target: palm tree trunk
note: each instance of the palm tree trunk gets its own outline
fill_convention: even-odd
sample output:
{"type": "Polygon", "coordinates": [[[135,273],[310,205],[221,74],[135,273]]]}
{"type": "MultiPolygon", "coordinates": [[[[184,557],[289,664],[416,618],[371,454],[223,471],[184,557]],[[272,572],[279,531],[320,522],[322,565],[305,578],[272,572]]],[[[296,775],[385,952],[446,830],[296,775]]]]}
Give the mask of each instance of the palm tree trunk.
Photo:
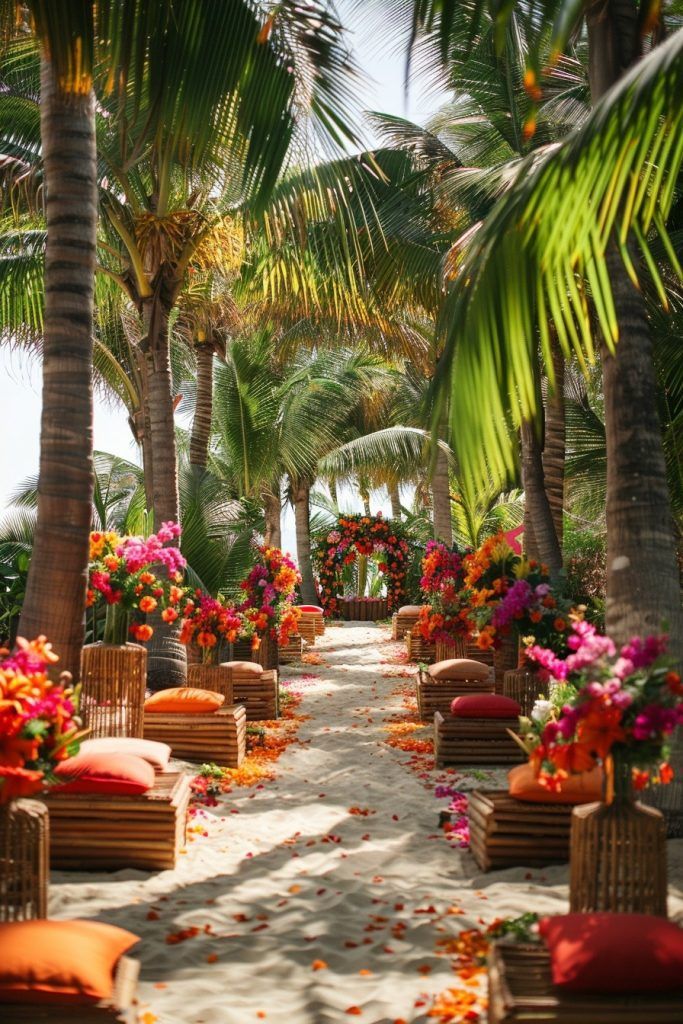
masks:
{"type": "Polygon", "coordinates": [[[330,478],[328,485],[329,490],[331,499],[335,507],[338,509],[339,505],[338,498],[337,484],[335,478],[330,478]]]}
{"type": "Polygon", "coordinates": [[[300,587],[302,603],[307,604],[317,604],[317,596],[312,567],[311,554],[310,523],[310,481],[303,479],[298,481],[293,485],[292,497],[294,508],[297,551],[297,561],[302,578],[302,582],[300,587]]]}
{"type": "MultiPolygon", "coordinates": [[[[145,353],[147,394],[148,398],[149,440],[153,461],[153,482],[152,501],[155,529],[164,521],[179,521],[179,504],[172,382],[170,368],[168,327],[169,321],[169,307],[156,292],[151,301],[144,306],[143,315],[147,330],[145,353]]],[[[187,664],[186,647],[179,642],[180,624],[167,624],[156,614],[149,620],[155,632],[148,646],[148,684],[152,690],[185,685],[187,678],[187,664]]]]}
{"type": "Polygon", "coordinates": [[[523,421],[521,428],[522,478],[525,495],[525,503],[537,557],[548,566],[551,575],[557,575],[562,567],[562,557],[556,532],[549,500],[545,487],[541,447],[535,425],[529,421],[523,421]]]}
{"type": "Polygon", "coordinates": [[[197,365],[196,398],[190,445],[190,464],[206,469],[212,421],[213,373],[213,349],[211,345],[205,342],[195,346],[197,365]]]}
{"type": "Polygon", "coordinates": [[[401,520],[401,508],[400,487],[397,481],[388,485],[388,493],[390,502],[392,519],[401,520]]]}
{"type": "Polygon", "coordinates": [[[97,219],[97,181],[94,95],[61,94],[52,65],[43,59],[41,73],[41,135],[47,202],[47,240],[45,258],[45,305],[43,355],[43,380],[37,520],[32,558],[18,633],[31,638],[45,633],[60,656],[59,670],[69,670],[78,681],[85,626],[85,604],[93,487],[92,329],[97,219]]]}
{"type": "Polygon", "coordinates": [[[557,538],[561,553],[563,545],[563,524],[566,436],[566,426],[564,393],[565,361],[558,343],[554,341],[552,349],[553,366],[555,382],[552,387],[548,381],[548,391],[545,408],[545,431],[542,461],[544,477],[544,484],[552,515],[557,538]]]}
{"type": "MultiPolygon", "coordinates": [[[[265,488],[262,491],[261,497],[264,509],[265,525],[265,530],[264,539],[266,544],[272,546],[281,547],[281,503],[279,495],[275,495],[269,489],[265,488]]],[[[279,492],[279,480],[277,486],[279,492]]]]}
{"type": "MultiPolygon", "coordinates": [[[[642,295],[632,285],[618,250],[614,246],[607,254],[606,261],[619,329],[619,340],[614,357],[601,349],[607,457],[607,630],[617,642],[625,642],[631,635],[666,629],[670,637],[670,649],[680,662],[683,654],[683,620],[679,578],[660,426],[655,403],[656,387],[651,338],[642,295]]],[[[601,97],[639,56],[638,8],[627,0],[612,0],[607,16],[602,4],[593,3],[588,9],[589,75],[593,101],[601,97]]],[[[678,728],[670,759],[676,775],[673,784],[647,790],[642,796],[665,813],[670,835],[683,836],[683,738],[678,728]]]]}
{"type": "MultiPolygon", "coordinates": [[[[438,447],[431,482],[434,537],[450,546],[453,542],[450,495],[449,469],[448,456],[438,447]]],[[[447,433],[447,424],[444,420],[440,426],[439,438],[443,439],[447,433]]]]}

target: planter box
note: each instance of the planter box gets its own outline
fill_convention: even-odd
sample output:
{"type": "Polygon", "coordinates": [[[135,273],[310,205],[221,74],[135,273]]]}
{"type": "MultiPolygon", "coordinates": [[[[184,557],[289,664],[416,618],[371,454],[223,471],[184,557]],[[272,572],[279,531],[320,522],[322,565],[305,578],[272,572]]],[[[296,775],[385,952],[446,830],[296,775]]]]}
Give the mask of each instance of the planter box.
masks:
{"type": "Polygon", "coordinates": [[[142,737],[147,666],[147,650],[143,646],[131,643],[116,645],[99,642],[84,646],[81,657],[81,679],[82,687],[80,711],[90,738],[119,736],[126,737],[142,737]]]}
{"type": "Polygon", "coordinates": [[[384,619],[388,617],[388,600],[385,598],[374,599],[362,598],[353,598],[341,601],[340,608],[343,619],[347,621],[376,621],[384,619]]]}

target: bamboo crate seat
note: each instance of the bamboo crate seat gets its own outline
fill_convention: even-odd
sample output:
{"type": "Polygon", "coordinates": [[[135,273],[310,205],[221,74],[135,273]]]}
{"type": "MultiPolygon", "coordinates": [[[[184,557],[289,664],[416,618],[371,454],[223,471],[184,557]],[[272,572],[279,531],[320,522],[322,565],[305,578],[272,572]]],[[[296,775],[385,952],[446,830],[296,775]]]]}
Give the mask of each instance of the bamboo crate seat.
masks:
{"type": "Polygon", "coordinates": [[[299,634],[290,634],[286,645],[279,645],[279,662],[282,664],[293,664],[300,663],[303,650],[303,637],[299,634]]]}
{"type": "MultiPolygon", "coordinates": [[[[215,712],[190,714],[179,712],[157,713],[146,712],[144,722],[145,738],[166,743],[171,746],[174,757],[196,762],[213,762],[222,767],[238,768],[246,755],[246,712],[244,706],[240,703],[221,707],[215,712]]],[[[233,688],[238,684],[232,683],[233,688]]]]}
{"type": "Polygon", "coordinates": [[[179,849],[184,846],[190,793],[190,775],[167,772],[158,774],[153,788],[141,795],[85,794],[50,793],[45,799],[50,815],[51,863],[52,869],[97,871],[136,868],[147,870],[161,870],[175,867],[179,849]]]}
{"type": "Polygon", "coordinates": [[[279,689],[278,672],[274,670],[264,670],[260,677],[248,676],[240,677],[233,674],[233,693],[235,702],[244,705],[246,712],[246,721],[252,721],[273,720],[279,717],[279,689]]]}
{"type": "Polygon", "coordinates": [[[470,849],[480,870],[486,871],[516,866],[537,866],[568,861],[572,805],[521,801],[511,797],[507,791],[490,791],[476,790],[470,794],[468,812],[470,831],[470,849]]]}
{"type": "Polygon", "coordinates": [[[139,1017],[137,1010],[137,986],[140,969],[139,961],[123,955],[117,964],[112,995],[109,999],[88,1005],[62,1005],[54,1003],[30,1003],[12,1004],[0,1003],[0,1018],[4,1024],[40,1024],[45,1021],[51,1024],[103,1024],[117,1022],[121,1024],[137,1024],[139,1017]]]}
{"type": "Polygon", "coordinates": [[[520,763],[526,758],[517,743],[511,737],[508,730],[516,730],[518,726],[518,719],[472,718],[458,718],[449,714],[445,716],[437,711],[434,716],[434,741],[435,763],[438,768],[447,765],[507,765],[520,763]]]}
{"type": "Polygon", "coordinates": [[[480,662],[489,666],[493,673],[494,662],[493,649],[490,648],[485,650],[478,647],[475,641],[466,644],[466,657],[480,662]]]}
{"type": "Polygon", "coordinates": [[[142,645],[131,643],[112,645],[98,642],[84,646],[81,655],[81,689],[80,707],[83,723],[91,738],[116,736],[141,737],[142,733],[147,667],[147,651],[142,645]]]}
{"type": "Polygon", "coordinates": [[[303,640],[310,646],[314,646],[316,642],[316,638],[319,634],[316,624],[317,618],[323,618],[319,613],[305,612],[301,612],[298,625],[299,633],[303,640]]]}
{"type": "Polygon", "coordinates": [[[415,627],[420,613],[408,613],[399,611],[393,614],[391,621],[392,625],[392,640],[399,640],[403,639],[407,633],[415,627]]]}
{"type": "Polygon", "coordinates": [[[570,992],[564,992],[552,983],[549,952],[544,946],[495,942],[489,955],[488,1024],[598,1024],[679,1024],[683,1019],[683,986],[680,992],[630,994],[625,995],[570,992]]]}
{"type": "MultiPolygon", "coordinates": [[[[493,693],[493,687],[490,681],[478,679],[460,679],[456,680],[440,679],[434,679],[428,672],[421,669],[417,677],[417,694],[418,712],[421,719],[425,721],[432,721],[436,711],[449,716],[452,702],[458,696],[493,693]]],[[[516,720],[515,727],[519,726],[516,720]]]]}
{"type": "Polygon", "coordinates": [[[405,635],[407,653],[409,661],[429,663],[435,661],[436,644],[425,641],[420,635],[413,632],[413,630],[409,630],[405,635]]]}

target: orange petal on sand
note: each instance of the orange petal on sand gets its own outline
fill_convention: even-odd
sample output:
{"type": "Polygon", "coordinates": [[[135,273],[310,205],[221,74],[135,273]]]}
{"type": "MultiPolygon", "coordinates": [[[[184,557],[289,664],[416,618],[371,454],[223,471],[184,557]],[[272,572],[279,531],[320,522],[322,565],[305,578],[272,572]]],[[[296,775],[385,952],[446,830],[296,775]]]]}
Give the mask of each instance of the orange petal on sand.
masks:
{"type": "Polygon", "coordinates": [[[218,955],[214,953],[208,955],[206,959],[207,963],[212,964],[217,962],[218,960],[218,955]]]}
{"type": "Polygon", "coordinates": [[[312,962],[311,967],[312,970],[315,971],[323,970],[328,968],[328,964],[323,960],[317,959],[312,962]]]}
{"type": "Polygon", "coordinates": [[[354,1005],[347,1008],[345,1012],[348,1015],[362,1015],[362,1009],[355,1005],[354,1005]]]}
{"type": "Polygon", "coordinates": [[[142,1015],[140,1019],[140,1024],[155,1024],[159,1019],[155,1014],[149,1011],[145,1011],[142,1015]]]}
{"type": "Polygon", "coordinates": [[[362,976],[372,976],[374,972],[368,969],[362,969],[357,973],[362,976]]]}

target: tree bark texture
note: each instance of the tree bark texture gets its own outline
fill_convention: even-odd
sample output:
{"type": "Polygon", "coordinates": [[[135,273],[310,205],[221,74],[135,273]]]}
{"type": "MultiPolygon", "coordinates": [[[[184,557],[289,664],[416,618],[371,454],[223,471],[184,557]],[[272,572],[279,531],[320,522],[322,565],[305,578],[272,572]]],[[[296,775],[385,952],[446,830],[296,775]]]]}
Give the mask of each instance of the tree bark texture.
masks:
{"type": "Polygon", "coordinates": [[[397,481],[388,485],[388,492],[390,503],[392,518],[401,521],[401,508],[400,487],[397,481]]]}
{"type": "Polygon", "coordinates": [[[317,604],[317,595],[312,567],[310,529],[310,481],[303,479],[292,484],[292,498],[294,507],[297,550],[297,561],[302,578],[302,582],[300,587],[302,603],[307,604],[317,604]]]}
{"type": "Polygon", "coordinates": [[[558,574],[562,567],[562,557],[556,532],[549,500],[545,489],[541,445],[535,425],[529,421],[523,421],[521,428],[522,477],[525,494],[525,503],[538,559],[547,565],[552,576],[558,574]]]}
{"type": "Polygon", "coordinates": [[[207,465],[212,419],[213,378],[213,347],[206,341],[195,346],[197,365],[196,400],[192,428],[190,446],[190,463],[203,468],[207,465]]]}
{"type": "Polygon", "coordinates": [[[542,459],[545,489],[549,502],[560,552],[563,546],[563,525],[566,437],[565,401],[564,396],[565,363],[563,355],[558,343],[554,342],[552,351],[554,376],[554,385],[549,382],[545,406],[545,423],[542,459]]]}
{"type": "MultiPolygon", "coordinates": [[[[264,539],[266,544],[271,546],[280,547],[282,542],[281,535],[281,502],[279,494],[274,494],[269,489],[264,489],[261,496],[264,509],[265,527],[264,539]]],[[[279,480],[276,486],[279,492],[279,480]]]]}
{"type": "Polygon", "coordinates": [[[45,633],[60,658],[58,670],[69,670],[78,681],[85,624],[84,619],[93,487],[93,415],[92,382],[94,278],[96,261],[97,185],[94,95],[61,95],[51,64],[43,59],[41,74],[41,135],[47,203],[47,240],[45,258],[45,305],[43,355],[43,380],[37,518],[32,558],[18,634],[31,639],[45,633]]]}
{"type": "MultiPolygon", "coordinates": [[[[453,542],[450,495],[449,464],[447,455],[438,447],[436,455],[431,482],[433,519],[433,530],[435,539],[440,540],[450,546],[453,542]]],[[[448,431],[446,418],[444,418],[439,431],[439,438],[443,440],[447,435],[448,431]]]]}

